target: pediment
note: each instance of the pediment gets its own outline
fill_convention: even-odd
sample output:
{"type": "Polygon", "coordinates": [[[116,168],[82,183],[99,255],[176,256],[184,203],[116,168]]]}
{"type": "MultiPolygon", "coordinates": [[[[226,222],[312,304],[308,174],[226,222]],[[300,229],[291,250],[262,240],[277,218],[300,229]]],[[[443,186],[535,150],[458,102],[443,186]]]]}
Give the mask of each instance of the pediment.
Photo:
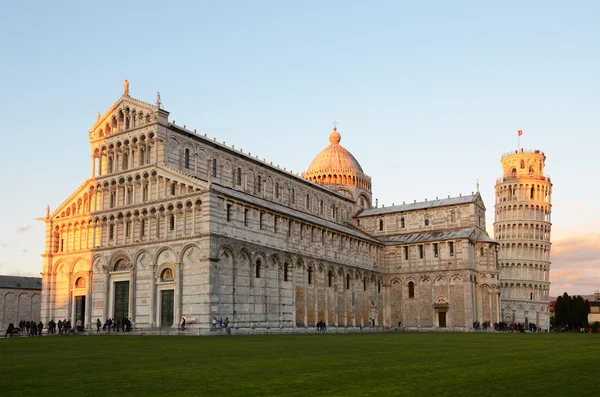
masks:
{"type": "Polygon", "coordinates": [[[93,178],[90,178],[83,183],[62,203],[50,214],[50,207],[47,207],[46,220],[50,219],[55,220],[61,219],[74,216],[89,214],[89,211],[86,210],[86,206],[88,205],[90,197],[95,187],[95,182],[93,178]]]}
{"type": "MultiPolygon", "coordinates": [[[[151,123],[157,120],[157,114],[158,107],[149,103],[133,98],[127,95],[123,95],[103,114],[98,113],[96,121],[89,131],[89,140],[92,142],[98,139],[102,139],[115,134],[119,132],[119,124],[129,123],[129,128],[135,128],[139,126],[151,123]]],[[[120,131],[125,131],[122,124],[120,131]]]]}

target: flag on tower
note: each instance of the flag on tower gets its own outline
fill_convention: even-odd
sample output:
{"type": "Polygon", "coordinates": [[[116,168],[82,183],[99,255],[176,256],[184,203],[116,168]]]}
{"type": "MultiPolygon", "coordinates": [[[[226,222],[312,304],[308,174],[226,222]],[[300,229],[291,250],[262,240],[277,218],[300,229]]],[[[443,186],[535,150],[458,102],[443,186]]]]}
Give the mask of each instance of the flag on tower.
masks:
{"type": "Polygon", "coordinates": [[[522,130],[518,130],[518,136],[520,137],[523,133],[523,131],[522,130]]]}

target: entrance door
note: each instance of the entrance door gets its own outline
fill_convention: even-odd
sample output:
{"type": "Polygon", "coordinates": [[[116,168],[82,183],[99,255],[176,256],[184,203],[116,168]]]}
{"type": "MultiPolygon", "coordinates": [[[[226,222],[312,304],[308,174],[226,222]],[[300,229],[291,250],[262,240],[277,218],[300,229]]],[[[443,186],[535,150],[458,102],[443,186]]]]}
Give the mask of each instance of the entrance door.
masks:
{"type": "Polygon", "coordinates": [[[441,311],[439,312],[438,313],[439,327],[442,328],[446,328],[446,313],[445,311],[441,311]]]}
{"type": "Polygon", "coordinates": [[[77,320],[81,320],[81,324],[83,325],[85,321],[85,296],[76,296],[75,299],[75,323],[77,320]]]}
{"type": "Polygon", "coordinates": [[[129,300],[129,281],[123,281],[114,283],[115,289],[115,293],[114,300],[115,304],[114,309],[114,320],[116,321],[117,319],[121,321],[125,318],[128,318],[129,300]]]}
{"type": "Polygon", "coordinates": [[[161,293],[161,326],[165,327],[173,325],[174,309],[174,290],[162,290],[161,293]]]}

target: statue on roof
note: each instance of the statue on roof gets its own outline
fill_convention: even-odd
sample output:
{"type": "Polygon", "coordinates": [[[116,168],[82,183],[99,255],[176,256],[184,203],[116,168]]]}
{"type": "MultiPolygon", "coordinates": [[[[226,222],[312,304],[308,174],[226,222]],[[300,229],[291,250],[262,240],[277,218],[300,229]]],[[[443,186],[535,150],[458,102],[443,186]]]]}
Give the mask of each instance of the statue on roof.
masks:
{"type": "Polygon", "coordinates": [[[125,79],[124,82],[124,94],[125,96],[129,96],[129,83],[127,79],[125,79]]]}
{"type": "Polygon", "coordinates": [[[100,120],[101,116],[101,113],[99,112],[98,111],[96,121],[100,120]]]}
{"type": "Polygon", "coordinates": [[[50,215],[50,207],[48,204],[46,207],[46,217],[48,218],[50,215]]]}

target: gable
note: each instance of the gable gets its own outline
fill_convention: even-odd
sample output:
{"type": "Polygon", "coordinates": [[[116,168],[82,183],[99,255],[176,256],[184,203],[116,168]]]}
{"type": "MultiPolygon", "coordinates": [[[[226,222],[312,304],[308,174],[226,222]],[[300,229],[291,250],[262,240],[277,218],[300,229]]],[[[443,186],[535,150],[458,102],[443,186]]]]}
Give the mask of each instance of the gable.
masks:
{"type": "Polygon", "coordinates": [[[50,214],[49,211],[49,207],[47,207],[47,216],[54,220],[89,213],[88,209],[91,202],[92,195],[95,190],[95,184],[94,179],[90,178],[82,184],[62,203],[50,214]]]}
{"type": "Polygon", "coordinates": [[[90,142],[110,136],[137,127],[155,122],[157,118],[156,112],[158,108],[150,104],[128,96],[129,95],[123,95],[102,115],[98,113],[96,121],[90,130],[88,135],[90,142]]]}

